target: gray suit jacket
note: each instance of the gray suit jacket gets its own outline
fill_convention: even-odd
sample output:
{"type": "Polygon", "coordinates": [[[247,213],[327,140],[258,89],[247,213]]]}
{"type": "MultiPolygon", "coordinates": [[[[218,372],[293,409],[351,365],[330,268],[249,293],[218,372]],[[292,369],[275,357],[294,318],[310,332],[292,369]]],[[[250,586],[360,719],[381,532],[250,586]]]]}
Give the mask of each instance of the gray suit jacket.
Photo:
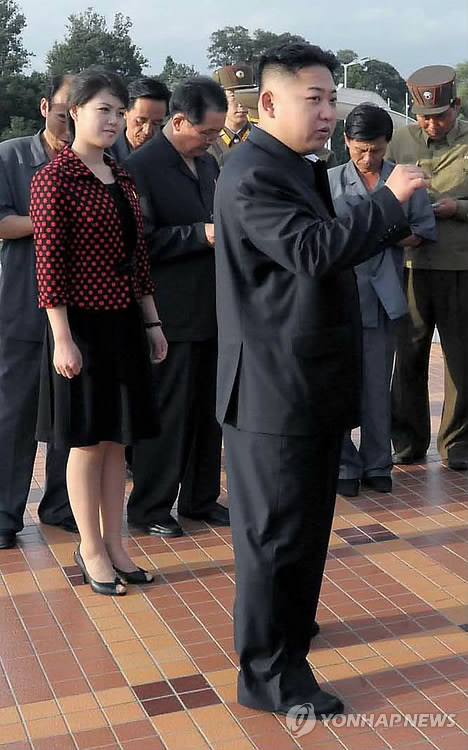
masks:
{"type": "MultiPolygon", "coordinates": [[[[386,249],[379,254],[355,267],[363,327],[374,328],[378,326],[379,301],[390,319],[397,319],[406,313],[408,309],[406,298],[402,285],[403,265],[403,249],[395,246],[386,249]]],[[[358,205],[362,201],[370,196],[354,164],[351,160],[345,164],[329,170],[330,187],[337,215],[344,216],[350,212],[350,207],[358,205]]],[[[435,219],[430,200],[425,190],[418,190],[403,207],[412,232],[427,240],[433,241],[437,238],[435,219]]],[[[395,165],[385,160],[382,166],[381,176],[375,190],[382,188],[395,165]]]]}
{"type": "MultiPolygon", "coordinates": [[[[35,341],[42,341],[44,332],[45,312],[38,308],[34,242],[32,234],[28,237],[4,241],[0,256],[0,335],[20,340],[35,341]]],[[[30,185],[33,175],[49,161],[41,141],[40,131],[36,135],[13,139],[0,143],[0,221],[10,215],[25,216],[29,215],[30,194],[30,185]]]]}

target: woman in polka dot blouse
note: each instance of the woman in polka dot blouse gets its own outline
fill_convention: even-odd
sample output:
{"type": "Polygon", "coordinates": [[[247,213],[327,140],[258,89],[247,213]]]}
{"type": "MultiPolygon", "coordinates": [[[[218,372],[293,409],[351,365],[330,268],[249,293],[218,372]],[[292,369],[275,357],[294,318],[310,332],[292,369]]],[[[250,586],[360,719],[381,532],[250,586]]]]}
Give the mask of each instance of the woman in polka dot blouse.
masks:
{"type": "Polygon", "coordinates": [[[31,213],[34,229],[39,305],[47,310],[48,322],[41,377],[37,439],[70,449],[67,471],[68,494],[81,537],[74,559],[95,592],[111,595],[124,595],[127,583],[146,583],[153,576],[134,565],[122,545],[121,526],[125,484],[124,445],[156,435],[159,426],[152,384],[152,365],[163,361],[168,349],[153,298],[153,287],[138,198],[131,177],[105,154],[122,131],[128,96],[123,82],[114,74],[99,68],[89,68],[73,78],[70,91],[69,112],[75,133],[73,144],[34,176],[31,188],[31,213]]]}

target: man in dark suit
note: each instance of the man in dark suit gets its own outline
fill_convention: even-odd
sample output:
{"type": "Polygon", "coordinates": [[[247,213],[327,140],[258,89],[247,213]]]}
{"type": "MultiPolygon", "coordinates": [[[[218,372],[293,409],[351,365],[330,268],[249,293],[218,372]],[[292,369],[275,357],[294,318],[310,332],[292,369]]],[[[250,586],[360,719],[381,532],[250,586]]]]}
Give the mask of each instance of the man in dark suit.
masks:
{"type": "Polygon", "coordinates": [[[178,495],[178,511],[181,515],[219,525],[229,525],[229,512],[217,502],[220,490],[221,431],[215,416],[217,336],[215,296],[213,204],[215,186],[219,171],[215,158],[206,152],[223,126],[227,105],[223,89],[210,78],[199,77],[185,81],[175,91],[171,100],[171,117],[164,130],[130,156],[125,165],[134,176],[141,198],[154,278],[157,284],[158,307],[169,344],[169,353],[164,363],[155,368],[155,388],[159,396],[161,431],[159,438],[141,442],[134,447],[132,462],[134,485],[128,504],[128,520],[153,535],[180,536],[183,530],[170,513],[178,495]]]}
{"type": "Polygon", "coordinates": [[[284,713],[304,702],[316,716],[343,711],[341,700],[320,690],[306,659],[311,638],[318,628],[315,618],[333,516],[340,451],[344,430],[356,424],[359,410],[360,356],[361,331],[358,295],[352,267],[410,233],[400,202],[427,184],[419,167],[402,167],[390,176],[385,186],[362,200],[345,218],[335,219],[325,165],[302,158],[323,146],[334,131],[336,94],[332,73],[338,63],[332,54],[304,43],[291,43],[271,49],[260,60],[259,124],[221,171],[215,203],[217,297],[219,344],[217,415],[223,426],[236,568],[235,643],[240,659],[238,702],[255,709],[284,713]]]}
{"type": "Polygon", "coordinates": [[[171,93],[164,83],[153,78],[140,78],[128,84],[129,105],[125,115],[126,124],[125,129],[110,149],[110,153],[117,163],[121,163],[134,151],[149,141],[162,128],[167,116],[171,93]]]}

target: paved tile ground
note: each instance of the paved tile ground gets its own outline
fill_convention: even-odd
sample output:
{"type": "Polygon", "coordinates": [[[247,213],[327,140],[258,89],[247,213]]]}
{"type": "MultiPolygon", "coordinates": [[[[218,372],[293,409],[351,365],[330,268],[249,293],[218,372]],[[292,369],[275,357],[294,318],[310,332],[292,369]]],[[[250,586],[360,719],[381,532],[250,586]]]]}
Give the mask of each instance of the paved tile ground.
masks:
{"type": "MultiPolygon", "coordinates": [[[[466,583],[468,548],[466,533],[468,476],[444,469],[434,451],[426,464],[395,471],[392,496],[368,492],[353,500],[339,498],[319,615],[321,634],[314,642],[309,657],[320,679],[344,698],[350,713],[376,714],[376,726],[316,725],[311,732],[295,737],[286,729],[284,719],[241,708],[236,702],[236,656],[233,649],[231,611],[234,594],[233,555],[229,530],[211,530],[204,525],[184,524],[188,536],[166,541],[131,533],[127,542],[136,563],[158,571],[156,582],[141,588],[131,587],[126,597],[113,599],[97,596],[82,584],[71,559],[77,538],[37,523],[36,509],[43,477],[43,453],[39,451],[26,522],[19,549],[0,552],[0,750],[294,750],[381,750],[391,748],[468,750],[468,587],[466,583]],[[457,714],[453,726],[384,726],[388,714],[457,714]]],[[[430,374],[435,428],[441,408],[442,367],[439,347],[435,344],[430,374]]]]}

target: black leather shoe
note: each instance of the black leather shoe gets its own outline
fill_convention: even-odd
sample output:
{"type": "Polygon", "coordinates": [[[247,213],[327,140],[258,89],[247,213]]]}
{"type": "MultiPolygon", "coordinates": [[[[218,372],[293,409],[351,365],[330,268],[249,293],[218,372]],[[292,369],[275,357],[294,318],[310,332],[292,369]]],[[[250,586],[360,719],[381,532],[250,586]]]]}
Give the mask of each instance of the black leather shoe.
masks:
{"type": "MultiPolygon", "coordinates": [[[[313,708],[313,717],[317,720],[322,720],[338,714],[343,714],[344,710],[344,704],[339,698],[320,689],[319,689],[304,701],[298,701],[298,704],[311,704],[313,708]]],[[[287,715],[290,709],[293,708],[294,704],[274,712],[283,715],[287,715]]]]}
{"type": "Polygon", "coordinates": [[[309,718],[314,718],[317,720],[321,720],[337,714],[342,714],[344,711],[344,706],[341,700],[335,696],[319,689],[319,688],[309,695],[300,694],[295,701],[294,698],[290,704],[276,708],[269,707],[264,702],[259,701],[257,697],[251,698],[238,697],[238,702],[242,705],[257,710],[266,711],[286,716],[293,707],[304,709],[304,704],[310,704],[311,708],[309,718]]]}
{"type": "Polygon", "coordinates": [[[73,517],[68,518],[63,520],[59,522],[51,522],[45,521],[41,519],[42,524],[60,528],[65,531],[71,533],[78,533],[78,528],[75,521],[73,517]]]}
{"type": "Polygon", "coordinates": [[[183,530],[177,521],[174,518],[170,517],[163,523],[154,522],[146,524],[135,523],[129,517],[128,523],[138,529],[150,535],[170,538],[183,536],[184,534],[183,530]]]}
{"type": "Polygon", "coordinates": [[[452,458],[448,457],[446,464],[449,469],[457,471],[468,471],[468,460],[461,458],[452,458]]]}
{"type": "Polygon", "coordinates": [[[0,531],[0,549],[10,549],[16,547],[16,533],[12,531],[0,531]]]}
{"type": "Polygon", "coordinates": [[[320,631],[320,627],[317,621],[314,620],[311,630],[311,638],[312,638],[316,637],[319,633],[320,631]]]}
{"type": "Polygon", "coordinates": [[[426,454],[415,454],[403,451],[401,452],[395,452],[392,456],[392,463],[395,465],[413,465],[424,460],[426,454]]]}
{"type": "Polygon", "coordinates": [[[386,493],[392,491],[392,481],[391,477],[387,476],[373,476],[369,477],[363,477],[361,481],[363,485],[378,492],[386,493]]]}
{"type": "Polygon", "coordinates": [[[354,497],[359,494],[360,486],[360,479],[338,479],[337,491],[340,495],[348,497],[354,497]]]}
{"type": "Polygon", "coordinates": [[[189,518],[192,520],[203,521],[212,526],[230,526],[230,517],[228,508],[224,507],[220,503],[216,503],[212,510],[202,515],[196,515],[178,514],[184,517],[189,518]]]}

